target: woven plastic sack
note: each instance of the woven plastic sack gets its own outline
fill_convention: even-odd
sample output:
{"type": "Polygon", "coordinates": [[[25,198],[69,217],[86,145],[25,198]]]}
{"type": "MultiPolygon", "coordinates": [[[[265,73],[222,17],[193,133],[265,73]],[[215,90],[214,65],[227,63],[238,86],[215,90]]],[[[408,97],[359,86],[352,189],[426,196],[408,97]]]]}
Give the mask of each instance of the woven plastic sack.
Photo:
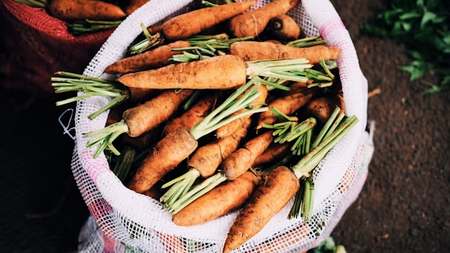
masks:
{"type": "Polygon", "coordinates": [[[63,70],[78,73],[82,72],[83,70],[102,45],[111,34],[113,30],[107,30],[95,33],[78,36],[74,36],[69,33],[67,29],[66,23],[49,15],[44,8],[34,8],[24,4],[18,3],[12,0],[3,0],[0,9],[0,18],[4,36],[3,43],[6,43],[2,58],[4,63],[2,71],[8,78],[4,84],[12,88],[18,88],[30,91],[42,91],[50,93],[54,93],[50,80],[55,71],[63,70]]]}
{"type": "MultiPolygon", "coordinates": [[[[328,0],[303,0],[301,5],[287,14],[298,22],[307,36],[320,35],[327,41],[328,45],[340,48],[342,52],[337,62],[340,72],[347,115],[357,115],[359,122],[327,155],[313,172],[316,192],[312,219],[307,223],[300,218],[288,220],[287,215],[293,203],[293,199],[277,214],[270,221],[260,232],[239,248],[235,252],[297,252],[313,248],[328,236],[347,208],[359,193],[367,174],[367,159],[372,153],[365,129],[367,117],[367,82],[360,70],[356,53],[350,37],[334,8],[328,0]]],[[[110,101],[104,98],[95,97],[77,102],[75,121],[76,139],[72,168],[79,189],[91,213],[94,222],[101,230],[80,246],[80,251],[89,252],[99,252],[104,251],[124,252],[131,249],[137,252],[221,252],[227,233],[238,212],[235,212],[204,224],[190,227],[180,227],[171,222],[171,213],[164,210],[158,201],[128,189],[120,181],[111,171],[104,156],[93,159],[93,149],[86,148],[87,139],[81,134],[103,128],[107,117],[106,113],[92,121],[86,117],[110,101]]],[[[141,32],[140,24],[143,23],[147,26],[161,22],[172,16],[187,11],[189,0],[168,1],[160,0],[152,0],[129,16],[108,39],[84,71],[85,75],[95,77],[114,78],[114,76],[102,75],[104,69],[112,63],[124,57],[126,49],[141,32]]],[[[258,1],[256,8],[264,5],[268,1],[258,1]]]]}

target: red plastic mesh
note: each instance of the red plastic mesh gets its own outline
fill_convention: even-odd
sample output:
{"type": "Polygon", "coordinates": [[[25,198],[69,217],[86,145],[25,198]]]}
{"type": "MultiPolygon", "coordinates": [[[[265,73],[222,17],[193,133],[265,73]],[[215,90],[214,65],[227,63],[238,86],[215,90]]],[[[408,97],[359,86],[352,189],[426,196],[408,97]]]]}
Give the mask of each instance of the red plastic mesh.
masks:
{"type": "Polygon", "coordinates": [[[53,93],[53,89],[51,86],[50,78],[55,71],[61,70],[81,73],[102,45],[111,34],[114,29],[78,36],[74,36],[69,33],[67,29],[66,23],[49,15],[45,9],[39,8],[35,8],[10,0],[1,0],[0,13],[1,28],[5,36],[2,36],[3,49],[1,55],[1,71],[6,77],[3,83],[6,87],[24,89],[30,91],[41,91],[53,93]]]}

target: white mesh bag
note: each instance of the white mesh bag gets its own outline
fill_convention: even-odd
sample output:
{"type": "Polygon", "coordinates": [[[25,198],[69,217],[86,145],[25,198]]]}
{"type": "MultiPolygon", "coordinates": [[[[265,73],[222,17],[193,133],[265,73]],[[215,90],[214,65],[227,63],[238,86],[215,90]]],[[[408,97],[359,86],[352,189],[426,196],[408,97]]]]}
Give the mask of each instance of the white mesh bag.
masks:
{"type": "MultiPolygon", "coordinates": [[[[356,53],[350,37],[336,11],[328,0],[303,0],[303,2],[288,14],[296,20],[307,36],[320,35],[327,41],[328,45],[340,48],[342,52],[337,61],[340,72],[347,115],[357,115],[359,122],[328,154],[314,171],[315,193],[314,209],[311,221],[307,223],[300,218],[288,220],[287,215],[293,203],[292,199],[286,207],[271,219],[265,228],[234,252],[300,252],[314,247],[329,235],[349,205],[355,200],[361,189],[367,174],[367,169],[373,149],[365,129],[367,117],[367,82],[360,69],[356,53]]],[[[171,214],[163,209],[161,204],[156,200],[128,189],[120,181],[110,169],[105,156],[101,155],[96,159],[93,158],[93,149],[86,148],[87,140],[81,134],[103,128],[107,118],[107,112],[91,121],[87,116],[107,104],[110,100],[100,97],[94,97],[77,102],[75,121],[76,134],[72,168],[76,182],[92,216],[80,236],[79,251],[85,252],[221,252],[227,233],[238,212],[235,212],[204,224],[190,227],[178,227],[171,220],[171,214]]],[[[176,0],[170,1],[152,0],[129,16],[108,39],[84,71],[85,76],[112,78],[114,76],[102,75],[107,66],[124,57],[126,49],[141,32],[141,22],[147,26],[161,22],[173,16],[187,11],[190,0],[176,0]]],[[[257,1],[257,8],[266,4],[267,0],[257,1]]]]}

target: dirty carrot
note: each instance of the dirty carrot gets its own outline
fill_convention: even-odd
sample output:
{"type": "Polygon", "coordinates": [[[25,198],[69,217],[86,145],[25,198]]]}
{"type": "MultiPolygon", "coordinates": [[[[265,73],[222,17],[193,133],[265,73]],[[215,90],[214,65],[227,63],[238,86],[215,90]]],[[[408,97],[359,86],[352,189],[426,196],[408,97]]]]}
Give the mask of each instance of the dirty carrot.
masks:
{"type": "Polygon", "coordinates": [[[162,136],[164,136],[180,127],[184,127],[190,130],[194,125],[198,123],[207,116],[209,112],[214,106],[217,99],[217,94],[211,94],[202,98],[194,105],[188,110],[181,115],[181,116],[174,119],[164,127],[162,136]]]}
{"type": "Polygon", "coordinates": [[[175,214],[177,213],[193,201],[211,190],[226,180],[234,180],[243,174],[249,169],[256,158],[264,152],[273,140],[272,131],[268,131],[257,136],[246,143],[243,147],[238,149],[228,156],[219,166],[220,172],[219,172],[203,181],[203,182],[196,186],[186,193],[171,205],[166,207],[171,212],[175,214]]]}
{"type": "Polygon", "coordinates": [[[329,93],[322,96],[311,99],[302,109],[302,114],[306,117],[315,117],[320,124],[324,124],[333,112],[336,107],[341,108],[341,112],[345,112],[345,106],[343,98],[341,94],[337,93],[329,93]]]}
{"type": "Polygon", "coordinates": [[[192,94],[192,90],[183,90],[179,92],[176,92],[172,90],[166,90],[154,98],[146,102],[123,112],[121,121],[106,127],[102,129],[84,134],[84,137],[95,137],[88,141],[87,146],[91,147],[100,143],[100,145],[94,155],[96,157],[107,147],[111,148],[115,154],[119,154],[112,144],[113,141],[123,133],[127,133],[131,137],[136,137],[156,127],[168,119],[182,103],[186,99],[192,94]]]}
{"type": "Polygon", "coordinates": [[[269,174],[266,182],[259,185],[249,200],[244,206],[239,213],[229,231],[224,247],[223,252],[226,253],[240,246],[255,235],[268,223],[270,219],[284,207],[298,190],[300,186],[297,178],[291,170],[284,166],[279,166],[269,174]]]}
{"type": "Polygon", "coordinates": [[[287,15],[283,14],[277,16],[270,20],[269,25],[269,29],[272,35],[276,37],[277,39],[287,41],[291,41],[296,40],[299,36],[301,31],[299,25],[290,17],[287,15]]]}
{"type": "Polygon", "coordinates": [[[83,20],[87,19],[94,20],[118,20],[124,18],[126,15],[121,8],[115,5],[108,3],[100,1],[88,0],[53,0],[50,4],[49,9],[50,13],[55,17],[64,21],[83,20]]]}
{"type": "Polygon", "coordinates": [[[158,68],[169,64],[169,59],[177,54],[181,54],[181,51],[174,51],[171,49],[178,48],[189,47],[190,43],[186,41],[178,41],[165,45],[161,46],[149,51],[144,52],[144,53],[124,58],[108,66],[104,71],[106,73],[119,74],[123,74],[132,72],[136,72],[144,70],[158,68]]]}
{"type": "Polygon", "coordinates": [[[252,167],[256,167],[270,163],[275,162],[281,159],[287,155],[289,151],[290,147],[289,143],[282,143],[284,144],[277,143],[273,143],[269,145],[269,146],[262,154],[255,159],[252,165],[252,167]]]}
{"type": "MultiPolygon", "coordinates": [[[[287,93],[283,96],[276,99],[269,103],[268,108],[275,108],[282,113],[286,115],[290,115],[309,102],[313,96],[319,93],[319,89],[314,88],[310,89],[302,86],[306,86],[305,83],[298,82],[291,85],[291,91],[287,93]]],[[[258,129],[262,128],[264,124],[270,125],[276,122],[277,118],[275,114],[270,110],[267,111],[259,115],[258,123],[256,128],[258,129]]]]}
{"type": "Polygon", "coordinates": [[[304,48],[300,48],[266,42],[242,41],[240,42],[236,42],[230,45],[230,53],[239,57],[245,61],[269,60],[276,59],[280,59],[293,58],[291,59],[304,58],[311,64],[319,63],[321,58],[325,61],[333,59],[337,59],[340,54],[341,50],[333,47],[327,47],[322,45],[304,48]]]}
{"type": "Polygon", "coordinates": [[[196,179],[201,176],[205,178],[213,175],[223,160],[227,158],[230,154],[236,150],[242,139],[246,136],[248,128],[251,122],[248,118],[241,127],[231,135],[222,139],[217,139],[197,149],[188,162],[189,171],[186,173],[168,182],[162,186],[164,188],[171,187],[160,200],[165,206],[169,207],[189,190],[190,190],[196,179]]]}
{"type": "Polygon", "coordinates": [[[137,170],[135,176],[131,181],[128,187],[138,193],[143,193],[149,189],[167,173],[190,155],[197,147],[197,140],[202,137],[214,131],[219,127],[226,124],[231,121],[248,113],[260,112],[268,109],[266,108],[253,109],[238,115],[230,116],[236,111],[247,106],[249,102],[262,94],[256,90],[260,84],[255,84],[255,80],[250,80],[248,83],[238,89],[219,106],[201,121],[189,130],[185,128],[179,128],[174,132],[167,135],[158,142],[153,150],[144,160],[137,170]],[[247,93],[242,98],[236,99],[248,89],[253,90],[247,93]]]}
{"type": "Polygon", "coordinates": [[[172,41],[183,39],[199,33],[218,24],[223,21],[242,13],[255,4],[255,1],[246,1],[244,2],[240,2],[203,8],[180,15],[177,16],[169,20],[162,25],[161,30],[167,40],[172,41]]]}
{"type": "Polygon", "coordinates": [[[229,55],[224,55],[198,61],[174,64],[157,69],[138,72],[124,75],[118,78],[118,81],[129,87],[160,89],[178,89],[182,88],[193,89],[227,89],[239,87],[246,82],[246,68],[244,62],[237,57],[229,55]]]}
{"type": "Polygon", "coordinates": [[[189,226],[201,224],[215,219],[229,213],[238,208],[247,200],[258,184],[258,178],[252,172],[248,171],[233,181],[229,181],[220,185],[193,202],[184,208],[179,212],[173,215],[172,220],[176,225],[183,226],[189,226]]]}
{"type": "Polygon", "coordinates": [[[252,10],[239,15],[235,17],[230,20],[229,29],[236,37],[257,36],[264,30],[271,19],[279,15],[287,13],[288,11],[292,9],[298,4],[299,0],[276,0],[258,9],[252,10]]]}
{"type": "Polygon", "coordinates": [[[129,15],[139,8],[145,4],[146,3],[151,1],[149,0],[130,0],[127,6],[126,7],[125,12],[128,16],[129,15]]]}

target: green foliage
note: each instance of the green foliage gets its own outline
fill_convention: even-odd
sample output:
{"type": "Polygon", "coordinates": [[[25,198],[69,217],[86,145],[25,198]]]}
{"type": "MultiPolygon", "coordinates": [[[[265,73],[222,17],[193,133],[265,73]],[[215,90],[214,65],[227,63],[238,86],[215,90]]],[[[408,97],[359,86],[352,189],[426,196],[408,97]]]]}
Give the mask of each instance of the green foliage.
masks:
{"type": "Polygon", "coordinates": [[[450,15],[450,1],[446,0],[391,0],[391,5],[389,9],[380,14],[373,20],[364,26],[363,32],[392,38],[405,44],[410,56],[413,60],[411,64],[407,66],[402,66],[399,68],[411,74],[410,79],[413,80],[419,79],[428,73],[433,72],[439,76],[441,80],[439,85],[429,84],[431,86],[423,93],[437,93],[445,90],[450,89],[450,15]]]}

